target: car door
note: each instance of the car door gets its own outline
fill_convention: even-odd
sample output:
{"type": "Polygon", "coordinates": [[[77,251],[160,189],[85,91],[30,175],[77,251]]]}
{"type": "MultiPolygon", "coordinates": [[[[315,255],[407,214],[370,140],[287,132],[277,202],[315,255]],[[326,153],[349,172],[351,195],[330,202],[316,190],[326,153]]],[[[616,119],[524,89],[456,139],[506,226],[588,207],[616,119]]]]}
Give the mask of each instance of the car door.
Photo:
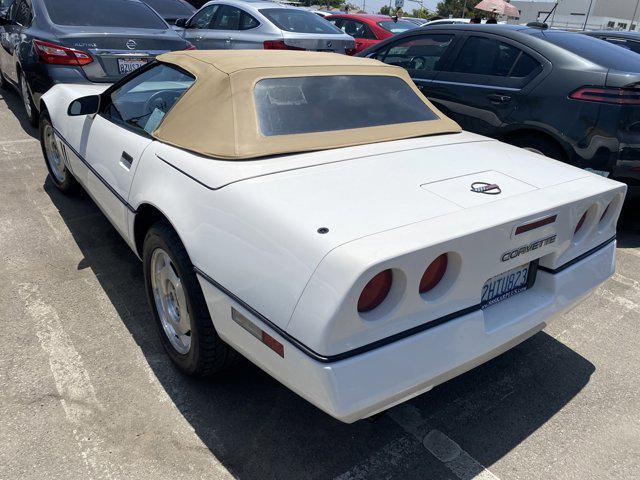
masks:
{"type": "Polygon", "coordinates": [[[339,18],[330,20],[335,26],[339,28],[345,33],[351,36],[355,39],[355,54],[378,42],[379,41],[370,27],[363,22],[354,19],[346,18],[339,18]]]}
{"type": "Polygon", "coordinates": [[[395,42],[391,43],[371,57],[391,65],[399,66],[407,70],[420,90],[426,94],[430,85],[450,56],[455,44],[456,38],[455,33],[417,33],[403,37],[395,42]]]}
{"type": "Polygon", "coordinates": [[[99,114],[87,119],[85,125],[83,142],[84,162],[87,168],[80,172],[79,179],[115,227],[126,236],[127,230],[127,210],[132,210],[127,201],[131,184],[140,158],[145,150],[153,141],[151,134],[160,124],[164,116],[195,80],[192,76],[174,67],[163,64],[157,64],[149,68],[142,69],[140,73],[107,91],[101,98],[101,105],[99,114]]]}
{"type": "Polygon", "coordinates": [[[505,38],[494,35],[482,35],[473,33],[465,36],[451,58],[441,66],[441,71],[422,92],[449,116],[459,123],[463,129],[489,136],[495,136],[514,110],[531,89],[533,81],[543,70],[543,59],[529,48],[505,38]]]}
{"type": "Polygon", "coordinates": [[[229,48],[236,49],[263,49],[264,35],[260,35],[260,22],[246,11],[240,9],[241,14],[240,17],[238,30],[232,32],[229,48]]]}
{"type": "Polygon", "coordinates": [[[212,5],[207,5],[200,10],[188,21],[183,34],[186,40],[190,41],[197,49],[207,49],[206,45],[209,39],[205,39],[206,34],[209,30],[220,5],[214,4],[212,5]]]}
{"type": "Polygon", "coordinates": [[[216,13],[210,28],[206,34],[208,41],[206,48],[221,49],[262,48],[262,41],[255,35],[248,31],[255,28],[259,25],[258,21],[242,10],[234,6],[222,4],[216,13]]]}
{"type": "Polygon", "coordinates": [[[17,84],[18,83],[17,72],[17,58],[16,52],[25,30],[29,27],[33,18],[32,8],[29,0],[16,0],[13,5],[9,13],[11,22],[4,27],[2,38],[3,61],[2,66],[2,70],[6,78],[17,84]]]}

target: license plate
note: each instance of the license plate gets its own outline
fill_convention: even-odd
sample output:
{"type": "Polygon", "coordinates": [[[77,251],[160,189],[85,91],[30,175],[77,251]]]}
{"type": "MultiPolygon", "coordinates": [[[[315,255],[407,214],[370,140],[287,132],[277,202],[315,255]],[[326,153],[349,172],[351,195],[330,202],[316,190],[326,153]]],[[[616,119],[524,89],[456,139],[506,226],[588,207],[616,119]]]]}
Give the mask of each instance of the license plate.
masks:
{"type": "Polygon", "coordinates": [[[124,59],[120,58],[118,60],[117,58],[118,64],[119,75],[125,75],[130,73],[147,64],[149,59],[141,58],[128,58],[124,59]]]}
{"type": "Polygon", "coordinates": [[[481,302],[482,308],[486,308],[497,303],[524,291],[528,288],[528,284],[531,267],[531,264],[526,264],[503,273],[492,278],[487,281],[482,288],[482,295],[481,302]]]}

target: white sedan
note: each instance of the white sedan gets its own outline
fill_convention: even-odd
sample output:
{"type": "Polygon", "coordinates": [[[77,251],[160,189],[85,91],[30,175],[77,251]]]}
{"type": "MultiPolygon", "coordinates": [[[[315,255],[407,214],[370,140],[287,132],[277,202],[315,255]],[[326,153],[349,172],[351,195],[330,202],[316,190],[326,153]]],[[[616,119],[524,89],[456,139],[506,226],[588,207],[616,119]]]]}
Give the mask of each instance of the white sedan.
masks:
{"type": "Polygon", "coordinates": [[[549,321],[573,306],[614,272],[616,223],[626,194],[624,185],[497,141],[462,131],[421,95],[404,70],[372,60],[324,53],[273,51],[192,51],[166,54],[111,87],[56,85],[42,99],[41,142],[53,183],[65,193],[82,185],[143,262],[146,289],[163,344],[172,360],[187,374],[201,376],[220,372],[242,355],[328,414],[348,423],[369,416],[415,396],[502,353],[545,327],[549,321]]]}

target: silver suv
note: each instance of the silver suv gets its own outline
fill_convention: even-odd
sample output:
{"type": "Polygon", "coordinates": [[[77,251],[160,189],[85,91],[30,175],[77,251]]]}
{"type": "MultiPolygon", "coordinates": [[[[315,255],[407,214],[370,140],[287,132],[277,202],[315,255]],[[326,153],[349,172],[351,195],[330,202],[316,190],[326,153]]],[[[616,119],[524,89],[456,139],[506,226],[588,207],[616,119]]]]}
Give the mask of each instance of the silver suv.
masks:
{"type": "Polygon", "coordinates": [[[353,38],[319,16],[303,9],[268,1],[215,0],[206,4],[188,20],[179,20],[175,23],[184,37],[199,49],[281,49],[323,51],[341,53],[353,53],[355,42],[353,38]]]}

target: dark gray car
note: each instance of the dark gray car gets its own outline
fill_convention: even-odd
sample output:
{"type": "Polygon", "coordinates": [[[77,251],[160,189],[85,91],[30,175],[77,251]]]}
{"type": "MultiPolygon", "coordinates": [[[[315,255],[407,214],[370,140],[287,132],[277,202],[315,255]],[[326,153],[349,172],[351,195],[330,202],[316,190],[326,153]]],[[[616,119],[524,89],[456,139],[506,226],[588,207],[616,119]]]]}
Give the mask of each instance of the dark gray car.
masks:
{"type": "Polygon", "coordinates": [[[184,27],[183,35],[199,49],[282,49],[323,51],[341,53],[351,53],[355,44],[355,40],[318,15],[302,9],[267,1],[218,0],[205,4],[189,21],[179,21],[178,25],[184,27]]]}
{"type": "Polygon", "coordinates": [[[590,31],[582,32],[586,35],[598,38],[636,53],[640,53],[640,34],[636,32],[608,30],[601,30],[597,31],[590,31]]]}
{"type": "Polygon", "coordinates": [[[450,117],[454,119],[466,130],[501,139],[508,142],[625,182],[636,192],[640,186],[640,56],[606,42],[579,33],[509,25],[435,25],[412,30],[384,41],[359,54],[406,68],[422,92],[450,117]]]}
{"type": "Polygon", "coordinates": [[[192,46],[167,25],[165,21],[147,5],[139,0],[103,0],[87,2],[87,0],[14,0],[5,16],[0,19],[0,81],[3,86],[13,85],[21,92],[29,120],[36,125],[40,98],[55,83],[113,82],[152,60],[159,54],[169,51],[188,49],[192,46]]]}

